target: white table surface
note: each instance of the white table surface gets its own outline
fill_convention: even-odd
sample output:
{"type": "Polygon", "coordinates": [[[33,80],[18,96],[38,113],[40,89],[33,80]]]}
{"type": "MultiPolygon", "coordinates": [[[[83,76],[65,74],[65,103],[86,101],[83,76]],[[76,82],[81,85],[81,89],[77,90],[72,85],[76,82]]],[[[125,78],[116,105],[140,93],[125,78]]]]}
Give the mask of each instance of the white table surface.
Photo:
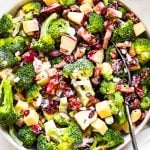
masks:
{"type": "MultiPolygon", "coordinates": [[[[120,0],[126,3],[130,8],[136,12],[136,14],[140,16],[145,24],[146,28],[150,31],[150,0],[120,0]]],[[[150,122],[149,122],[143,131],[136,136],[137,138],[139,150],[150,150],[150,122]]],[[[7,142],[8,141],[1,136],[3,135],[0,135],[0,150],[17,150],[11,144],[7,142]]],[[[7,7],[10,1],[15,4],[15,3],[20,0],[0,0],[0,6],[1,6],[5,5],[7,7]]],[[[132,150],[132,146],[130,142],[125,149],[124,147],[124,150],[132,150]]],[[[4,11],[3,8],[4,7],[0,7],[0,15],[1,13],[6,11],[6,7],[4,11]]]]}

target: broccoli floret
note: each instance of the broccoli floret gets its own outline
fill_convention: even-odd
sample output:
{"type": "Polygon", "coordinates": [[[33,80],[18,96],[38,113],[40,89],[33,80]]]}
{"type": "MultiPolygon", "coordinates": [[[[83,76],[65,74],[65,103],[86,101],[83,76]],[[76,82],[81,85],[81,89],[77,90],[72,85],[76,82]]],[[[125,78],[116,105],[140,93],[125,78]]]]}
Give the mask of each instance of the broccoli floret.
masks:
{"type": "Polygon", "coordinates": [[[47,53],[51,50],[55,49],[55,42],[52,37],[48,32],[49,27],[53,20],[55,20],[57,18],[57,14],[55,13],[54,13],[48,17],[44,22],[42,25],[41,30],[40,39],[38,41],[34,41],[32,44],[34,45],[32,46],[35,50],[45,53],[47,53]]]}
{"type": "Polygon", "coordinates": [[[40,93],[39,93],[41,89],[41,86],[38,84],[34,84],[32,85],[28,88],[25,90],[26,100],[27,102],[31,102],[37,98],[38,98],[38,97],[40,93]]]}
{"type": "Polygon", "coordinates": [[[112,148],[123,143],[124,141],[124,140],[123,136],[119,133],[115,131],[112,129],[108,129],[104,135],[103,135],[97,133],[94,137],[94,141],[90,149],[91,150],[107,149],[112,148]]]}
{"type": "Polygon", "coordinates": [[[67,33],[67,31],[69,27],[69,22],[61,18],[53,20],[50,26],[49,27],[48,33],[49,31],[49,33],[52,37],[53,38],[57,40],[57,39],[61,37],[62,34],[67,33]]]}
{"type": "Polygon", "coordinates": [[[106,95],[114,94],[115,92],[115,86],[116,84],[115,83],[111,81],[107,81],[103,80],[100,85],[100,86],[99,90],[101,94],[106,95]]]}
{"type": "Polygon", "coordinates": [[[86,95],[90,94],[93,95],[95,94],[93,89],[89,78],[91,77],[93,73],[94,65],[88,60],[84,58],[82,58],[71,64],[71,63],[64,66],[62,73],[64,77],[69,78],[69,76],[72,80],[72,83],[83,105],[86,106],[88,104],[89,100],[88,96],[86,95]]]}
{"type": "Polygon", "coordinates": [[[140,102],[140,107],[142,110],[146,110],[150,108],[150,98],[146,96],[147,97],[143,97],[140,102]]]}
{"type": "Polygon", "coordinates": [[[58,143],[59,150],[61,146],[62,149],[63,146],[68,148],[66,149],[69,150],[73,150],[77,149],[78,145],[82,143],[82,132],[79,126],[75,123],[71,122],[68,126],[69,127],[63,128],[50,128],[48,131],[48,136],[56,142],[58,143]]]}
{"type": "Polygon", "coordinates": [[[139,38],[135,40],[132,44],[132,45],[131,49],[134,49],[138,59],[140,63],[144,65],[145,64],[149,62],[150,60],[150,40],[149,39],[139,38]]]}
{"type": "Polygon", "coordinates": [[[14,127],[15,126],[9,126],[9,134],[15,142],[19,145],[23,145],[23,142],[18,138],[17,133],[14,127]]]}
{"type": "Polygon", "coordinates": [[[91,13],[89,16],[89,20],[87,25],[86,28],[88,31],[94,34],[95,33],[102,32],[103,31],[103,27],[104,21],[101,15],[100,15],[96,13],[91,13]]]}
{"type": "Polygon", "coordinates": [[[76,0],[61,0],[59,1],[61,5],[68,6],[72,5],[76,3],[76,0]]]}
{"type": "Polygon", "coordinates": [[[46,35],[48,36],[41,36],[39,40],[34,42],[33,43],[33,48],[38,51],[40,52],[47,53],[51,50],[55,49],[55,44],[54,46],[55,42],[50,35],[46,35]]]}
{"type": "Polygon", "coordinates": [[[60,113],[57,112],[53,114],[47,114],[44,110],[43,114],[44,112],[44,116],[46,120],[50,120],[53,119],[54,120],[56,124],[63,126],[65,126],[69,125],[69,120],[66,119],[61,116],[60,113]]]}
{"type": "Polygon", "coordinates": [[[17,61],[14,55],[10,52],[8,52],[0,51],[0,69],[6,68],[7,67],[11,67],[15,65],[17,61]]]}
{"type": "Polygon", "coordinates": [[[15,36],[13,34],[16,28],[18,28],[16,29],[20,28],[21,22],[18,22],[20,21],[16,18],[13,18],[13,16],[11,14],[8,13],[4,14],[0,20],[0,35],[3,37],[15,36]]]}
{"type": "Polygon", "coordinates": [[[23,53],[25,49],[26,45],[27,47],[28,41],[26,38],[19,36],[15,36],[17,37],[12,37],[0,39],[0,50],[11,52],[14,54],[15,52],[20,51],[20,53],[23,53]]]}
{"type": "Polygon", "coordinates": [[[128,21],[124,23],[119,27],[118,27],[113,31],[112,40],[114,42],[124,42],[129,40],[133,40],[134,39],[134,35],[133,24],[134,26],[133,21],[129,20],[128,21]]]}
{"type": "Polygon", "coordinates": [[[38,137],[37,142],[37,150],[56,150],[57,148],[56,144],[53,143],[55,142],[50,142],[52,141],[48,142],[46,137],[47,136],[45,136],[42,134],[41,133],[38,137]]]}
{"type": "Polygon", "coordinates": [[[35,76],[35,72],[32,64],[27,64],[18,69],[15,75],[18,79],[19,77],[19,81],[15,83],[17,89],[26,89],[27,88],[32,84],[34,76],[35,76]]]}
{"type": "Polygon", "coordinates": [[[62,57],[56,57],[51,59],[51,63],[52,67],[57,64],[58,64],[63,60],[62,57]]]}
{"type": "Polygon", "coordinates": [[[32,127],[24,126],[20,128],[19,127],[18,134],[18,138],[23,142],[23,146],[27,148],[32,148],[35,142],[36,142],[36,138],[33,132],[32,131],[32,127]]]}
{"type": "Polygon", "coordinates": [[[121,13],[122,11],[122,15],[123,17],[126,13],[126,9],[122,7],[118,7],[118,9],[121,13]]]}
{"type": "Polygon", "coordinates": [[[33,18],[34,15],[38,15],[40,12],[42,8],[42,5],[38,2],[31,2],[27,4],[22,7],[22,10],[25,14],[25,20],[29,20],[33,18]]]}
{"type": "Polygon", "coordinates": [[[113,2],[115,0],[103,0],[104,5],[107,6],[108,4],[113,2]]]}
{"type": "Polygon", "coordinates": [[[110,104],[112,113],[115,117],[116,122],[121,125],[122,124],[123,124],[127,121],[126,116],[124,105],[124,99],[120,92],[116,92],[115,94],[111,96],[110,104]]]}
{"type": "Polygon", "coordinates": [[[10,78],[5,78],[7,79],[2,80],[0,87],[0,125],[5,128],[6,127],[13,125],[17,120],[19,116],[19,115],[15,110],[14,106],[13,105],[13,98],[12,87],[10,78]]]}
{"type": "Polygon", "coordinates": [[[105,58],[106,62],[111,62],[112,59],[111,54],[112,53],[117,53],[115,47],[113,46],[109,46],[109,49],[108,47],[105,53],[105,58]]]}

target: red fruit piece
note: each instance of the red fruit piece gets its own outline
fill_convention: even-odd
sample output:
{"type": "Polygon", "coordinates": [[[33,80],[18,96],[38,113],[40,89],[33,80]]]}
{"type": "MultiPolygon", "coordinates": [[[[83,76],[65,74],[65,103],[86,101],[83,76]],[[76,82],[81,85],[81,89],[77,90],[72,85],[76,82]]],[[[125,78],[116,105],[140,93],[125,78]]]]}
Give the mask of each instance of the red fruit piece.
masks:
{"type": "Polygon", "coordinates": [[[38,134],[41,132],[42,128],[37,124],[36,124],[32,126],[32,129],[33,133],[38,134]]]}
{"type": "Polygon", "coordinates": [[[31,50],[29,50],[29,51],[24,53],[22,56],[23,59],[27,62],[32,63],[34,60],[35,55],[36,57],[36,53],[31,50]]]}

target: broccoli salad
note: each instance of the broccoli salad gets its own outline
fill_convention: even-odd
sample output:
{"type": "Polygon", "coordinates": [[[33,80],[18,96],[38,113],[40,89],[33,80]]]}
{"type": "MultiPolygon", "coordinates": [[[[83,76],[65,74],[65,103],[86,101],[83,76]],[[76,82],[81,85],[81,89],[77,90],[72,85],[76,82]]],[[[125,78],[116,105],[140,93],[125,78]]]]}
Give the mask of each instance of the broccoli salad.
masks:
{"type": "Polygon", "coordinates": [[[150,99],[148,96],[148,89],[150,86],[150,70],[149,66],[150,58],[150,40],[145,37],[145,29],[143,24],[137,16],[132,12],[126,9],[123,4],[115,0],[42,0],[28,3],[21,7],[13,17],[10,13],[4,14],[0,20],[0,77],[1,81],[0,86],[0,125],[7,131],[14,141],[28,149],[47,150],[89,150],[112,149],[124,143],[124,135],[129,134],[129,127],[126,115],[125,106],[126,102],[129,106],[132,123],[135,127],[141,123],[145,117],[147,111],[150,107],[150,99]],[[118,50],[126,60],[127,68],[123,62],[123,59],[118,55],[118,50]],[[128,84],[128,70],[131,75],[131,85],[128,84]]]}

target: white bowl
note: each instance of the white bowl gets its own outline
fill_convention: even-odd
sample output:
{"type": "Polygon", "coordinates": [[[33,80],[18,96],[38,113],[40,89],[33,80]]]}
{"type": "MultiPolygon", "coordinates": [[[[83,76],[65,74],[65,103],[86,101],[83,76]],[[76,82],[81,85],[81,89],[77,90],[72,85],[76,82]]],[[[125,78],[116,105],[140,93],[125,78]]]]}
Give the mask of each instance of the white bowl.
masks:
{"type": "MultiPolygon", "coordinates": [[[[0,12],[0,18],[4,13],[8,12],[12,12],[10,13],[15,14],[19,7],[24,4],[32,0],[0,0],[1,2],[0,1],[1,6],[5,6],[3,7],[1,7],[0,12]]],[[[147,30],[147,34],[150,38],[150,28],[148,28],[150,24],[150,22],[147,22],[146,21],[146,20],[148,16],[146,18],[145,14],[143,17],[143,13],[137,10],[137,5],[135,8],[132,1],[128,0],[119,0],[124,3],[125,1],[125,5],[130,9],[134,11],[144,23],[147,30]],[[146,23],[145,25],[145,21],[146,23]]],[[[27,149],[20,145],[19,145],[14,141],[13,140],[6,131],[4,131],[0,126],[0,134],[4,136],[10,144],[11,143],[16,149],[21,150],[27,150],[27,149]]],[[[150,110],[148,111],[147,111],[145,119],[143,120],[141,124],[137,126],[135,130],[135,134],[138,134],[144,127],[150,118],[150,110]]],[[[114,149],[116,150],[120,150],[128,144],[131,140],[131,139],[129,134],[124,137],[124,143],[116,148],[114,149]]],[[[145,3],[149,1],[150,0],[144,0],[145,3]]],[[[134,3],[139,3],[138,1],[136,2],[134,0],[134,3]]]]}

